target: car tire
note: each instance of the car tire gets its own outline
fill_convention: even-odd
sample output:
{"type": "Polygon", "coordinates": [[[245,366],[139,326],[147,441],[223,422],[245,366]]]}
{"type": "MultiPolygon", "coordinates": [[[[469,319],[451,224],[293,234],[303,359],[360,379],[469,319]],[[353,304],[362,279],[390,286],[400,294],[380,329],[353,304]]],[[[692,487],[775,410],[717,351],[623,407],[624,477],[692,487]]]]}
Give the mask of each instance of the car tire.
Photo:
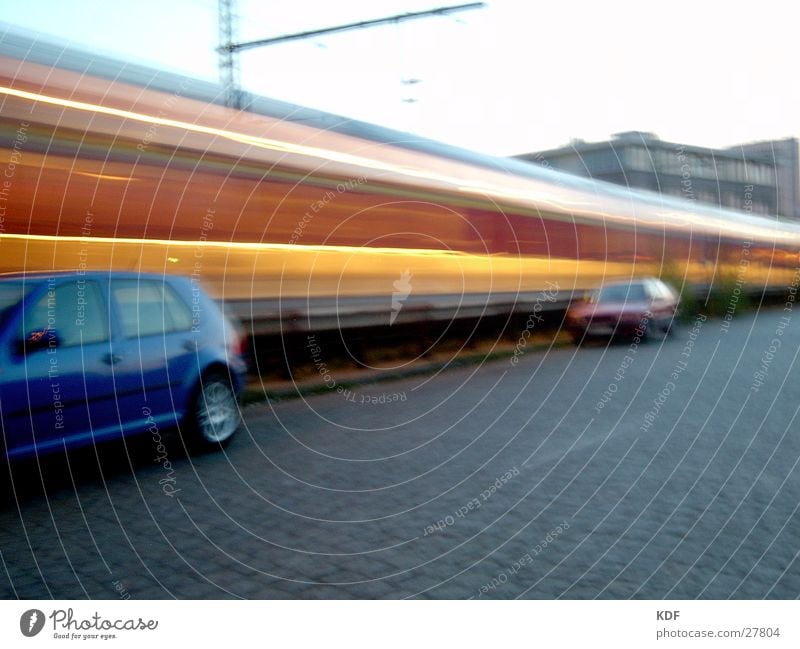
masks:
{"type": "Polygon", "coordinates": [[[191,441],[194,450],[203,451],[217,449],[228,444],[240,427],[241,415],[238,402],[230,381],[220,373],[214,372],[202,376],[192,399],[189,415],[193,437],[191,441]]]}
{"type": "Polygon", "coordinates": [[[640,339],[642,343],[648,343],[654,341],[654,329],[659,329],[658,323],[656,322],[652,313],[647,313],[646,315],[647,319],[644,325],[640,325],[642,328],[642,332],[640,339]]]}

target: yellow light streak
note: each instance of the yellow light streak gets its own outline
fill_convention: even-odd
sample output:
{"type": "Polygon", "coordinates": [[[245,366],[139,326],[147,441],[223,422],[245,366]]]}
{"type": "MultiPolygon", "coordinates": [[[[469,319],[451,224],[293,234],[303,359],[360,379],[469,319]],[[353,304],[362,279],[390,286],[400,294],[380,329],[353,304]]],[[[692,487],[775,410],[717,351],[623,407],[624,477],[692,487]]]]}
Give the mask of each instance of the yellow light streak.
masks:
{"type": "Polygon", "coordinates": [[[118,176],[106,174],[101,174],[89,172],[77,171],[73,171],[72,174],[79,175],[106,180],[119,181],[124,181],[139,182],[140,179],[128,176],[118,176]]]}
{"type": "Polygon", "coordinates": [[[59,98],[47,95],[0,86],[0,93],[17,98],[78,110],[102,114],[149,124],[168,127],[217,137],[259,148],[271,150],[283,153],[304,155],[321,159],[391,172],[418,178],[428,179],[455,185],[464,180],[447,176],[414,170],[373,159],[337,151],[282,141],[178,120],[156,117],[150,115],[78,101],[59,98]]]}
{"type": "MultiPolygon", "coordinates": [[[[317,252],[317,253],[342,252],[353,254],[366,254],[424,255],[442,257],[485,257],[455,250],[437,250],[433,249],[355,246],[294,244],[224,241],[204,241],[110,237],[93,236],[89,239],[93,243],[101,243],[115,245],[149,245],[195,248],[199,247],[263,251],[284,251],[295,250],[317,252]]],[[[0,236],[0,243],[3,239],[26,240],[57,243],[87,243],[87,238],[79,236],[63,236],[3,233],[0,236]]]]}

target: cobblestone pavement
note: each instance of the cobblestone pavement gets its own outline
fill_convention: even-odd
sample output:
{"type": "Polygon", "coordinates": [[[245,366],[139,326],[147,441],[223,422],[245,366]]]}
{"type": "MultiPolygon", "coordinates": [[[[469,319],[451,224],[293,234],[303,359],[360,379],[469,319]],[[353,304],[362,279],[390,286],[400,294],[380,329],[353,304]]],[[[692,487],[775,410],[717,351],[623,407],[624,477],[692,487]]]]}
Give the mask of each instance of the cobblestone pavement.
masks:
{"type": "Polygon", "coordinates": [[[671,338],[636,345],[630,341],[525,352],[516,366],[505,360],[338,392],[333,384],[328,394],[245,408],[246,429],[224,453],[187,458],[175,437],[169,447],[172,475],[154,456],[151,440],[102,449],[100,467],[92,452],[42,465],[48,487],[43,493],[36,464],[18,468],[14,489],[0,513],[0,595],[5,598],[642,598],[796,598],[800,593],[798,554],[800,486],[800,371],[800,316],[772,309],[739,317],[728,327],[714,319],[681,326],[671,338]]]}

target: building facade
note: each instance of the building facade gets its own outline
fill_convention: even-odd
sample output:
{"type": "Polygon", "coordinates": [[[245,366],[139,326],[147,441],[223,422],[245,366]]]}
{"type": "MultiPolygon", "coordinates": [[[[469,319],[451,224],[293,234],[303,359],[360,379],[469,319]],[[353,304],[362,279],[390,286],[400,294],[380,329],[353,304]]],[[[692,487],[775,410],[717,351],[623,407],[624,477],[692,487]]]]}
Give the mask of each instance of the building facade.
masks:
{"type": "Polygon", "coordinates": [[[520,159],[567,172],[600,180],[765,216],[800,220],[800,168],[798,164],[798,141],[794,139],[739,145],[726,149],[713,149],[663,141],[651,133],[634,131],[617,134],[610,141],[590,143],[577,140],[563,148],[514,156],[520,159]]]}

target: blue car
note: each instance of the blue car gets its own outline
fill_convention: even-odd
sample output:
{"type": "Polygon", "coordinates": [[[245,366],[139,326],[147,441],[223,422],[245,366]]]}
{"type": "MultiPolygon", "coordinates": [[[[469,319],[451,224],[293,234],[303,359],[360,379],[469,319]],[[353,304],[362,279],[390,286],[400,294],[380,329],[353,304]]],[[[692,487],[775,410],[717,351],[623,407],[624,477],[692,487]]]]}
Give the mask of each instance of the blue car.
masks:
{"type": "Polygon", "coordinates": [[[239,396],[244,381],[243,337],[193,278],[127,273],[76,273],[2,275],[0,281],[0,442],[9,461],[59,451],[115,438],[177,428],[190,448],[214,449],[228,442],[240,426],[239,396]]]}

